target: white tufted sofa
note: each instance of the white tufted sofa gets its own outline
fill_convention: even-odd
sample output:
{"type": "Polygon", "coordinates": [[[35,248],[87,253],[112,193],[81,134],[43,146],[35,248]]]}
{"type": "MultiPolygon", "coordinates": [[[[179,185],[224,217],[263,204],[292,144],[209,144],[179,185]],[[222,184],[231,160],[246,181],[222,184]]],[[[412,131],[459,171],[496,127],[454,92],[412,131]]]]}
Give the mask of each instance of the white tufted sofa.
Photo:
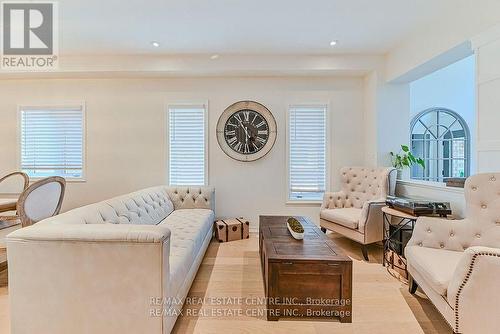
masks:
{"type": "Polygon", "coordinates": [[[395,190],[397,171],[393,168],[344,167],[340,170],[342,187],[340,191],[325,193],[323,202],[320,212],[320,226],[324,232],[328,229],[343,235],[362,244],[363,256],[368,262],[368,256],[365,245],[383,240],[383,221],[381,209],[385,204],[385,199],[388,194],[393,195],[395,190]]]}
{"type": "Polygon", "coordinates": [[[11,333],[49,333],[53,334],[82,333],[108,334],[115,333],[169,333],[174,325],[185,298],[211,239],[214,219],[214,189],[204,187],[173,187],[157,186],[75,209],[14,232],[7,236],[11,325],[11,333]]]}
{"type": "Polygon", "coordinates": [[[471,334],[479,333],[484,334],[500,333],[500,311],[498,304],[500,297],[500,285],[498,281],[500,276],[500,173],[486,173],[469,177],[465,184],[466,214],[467,218],[462,220],[448,220],[425,217],[418,218],[412,237],[405,250],[410,276],[410,292],[415,293],[418,284],[441,313],[456,333],[471,334]]]}

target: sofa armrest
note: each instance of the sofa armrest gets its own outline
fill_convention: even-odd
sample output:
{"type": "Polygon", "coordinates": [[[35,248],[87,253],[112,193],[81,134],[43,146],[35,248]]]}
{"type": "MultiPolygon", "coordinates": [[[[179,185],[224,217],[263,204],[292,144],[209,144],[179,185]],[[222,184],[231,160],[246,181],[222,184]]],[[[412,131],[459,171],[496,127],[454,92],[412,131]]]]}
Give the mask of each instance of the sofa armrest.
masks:
{"type": "Polygon", "coordinates": [[[450,306],[454,309],[455,317],[455,331],[462,333],[492,333],[497,332],[500,325],[500,319],[498,316],[498,301],[500,298],[500,287],[498,284],[498,277],[500,277],[500,249],[487,247],[475,246],[467,249],[464,253],[462,258],[456,268],[447,290],[447,299],[450,306]]]}
{"type": "Polygon", "coordinates": [[[378,199],[374,200],[370,200],[363,203],[360,219],[360,226],[364,225],[366,222],[368,218],[370,211],[375,208],[381,210],[382,207],[386,206],[385,199],[378,199]]]}
{"type": "Polygon", "coordinates": [[[359,222],[359,226],[358,228],[364,235],[365,243],[368,244],[376,242],[383,240],[383,222],[382,207],[386,206],[385,199],[378,199],[374,200],[366,201],[363,205],[359,222]]]}
{"type": "Polygon", "coordinates": [[[50,225],[35,225],[10,233],[7,238],[7,251],[9,270],[9,289],[11,324],[11,332],[36,333],[161,333],[163,320],[169,315],[152,316],[151,310],[161,307],[151,302],[153,298],[161,300],[170,296],[169,262],[170,246],[170,231],[163,226],[123,225],[106,224],[50,225]],[[75,331],[74,323],[86,324],[80,331],[75,331]],[[26,321],[25,313],[30,314],[30,320],[26,321]],[[47,319],[59,319],[56,321],[47,321],[47,319]]]}
{"type": "Polygon", "coordinates": [[[472,232],[468,230],[472,223],[468,223],[466,219],[460,220],[452,220],[444,218],[426,217],[418,217],[412,236],[408,243],[408,246],[418,246],[456,251],[462,251],[470,246],[472,232]]]}
{"type": "Polygon", "coordinates": [[[65,241],[94,242],[104,241],[109,242],[152,243],[162,242],[170,237],[171,232],[166,226],[150,225],[113,224],[42,224],[31,226],[17,230],[7,236],[7,240],[14,241],[26,241],[30,240],[35,241],[56,241],[61,242],[65,241]]]}
{"type": "Polygon", "coordinates": [[[337,192],[325,192],[320,210],[329,209],[339,208],[343,208],[348,198],[344,191],[339,191],[337,192]]]}

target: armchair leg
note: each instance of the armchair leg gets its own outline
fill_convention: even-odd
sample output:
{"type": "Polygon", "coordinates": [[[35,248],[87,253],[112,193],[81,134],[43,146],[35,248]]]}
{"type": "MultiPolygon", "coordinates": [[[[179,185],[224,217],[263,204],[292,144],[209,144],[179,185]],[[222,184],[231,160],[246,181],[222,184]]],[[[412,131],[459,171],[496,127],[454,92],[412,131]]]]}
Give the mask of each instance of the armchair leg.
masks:
{"type": "Polygon", "coordinates": [[[326,233],[327,230],[325,229],[327,228],[321,227],[321,231],[324,233],[326,233]]]}
{"type": "Polygon", "coordinates": [[[368,252],[367,245],[362,245],[362,248],[361,248],[363,256],[365,260],[365,261],[369,261],[368,252]]]}
{"type": "Polygon", "coordinates": [[[409,290],[410,294],[414,294],[416,291],[418,287],[418,285],[411,275],[409,275],[408,286],[409,284],[409,290]]]}

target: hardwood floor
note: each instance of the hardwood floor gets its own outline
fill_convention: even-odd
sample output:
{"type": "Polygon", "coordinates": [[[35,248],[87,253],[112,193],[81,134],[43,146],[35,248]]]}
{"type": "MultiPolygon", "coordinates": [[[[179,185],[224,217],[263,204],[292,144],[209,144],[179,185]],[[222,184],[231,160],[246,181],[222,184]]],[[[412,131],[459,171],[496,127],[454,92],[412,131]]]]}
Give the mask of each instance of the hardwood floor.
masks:
{"type": "MultiPolygon", "coordinates": [[[[449,327],[425,296],[417,291],[417,297],[409,294],[406,285],[389,275],[381,265],[382,255],[381,247],[369,246],[370,263],[363,261],[359,245],[349,240],[333,234],[329,234],[353,260],[353,324],[341,323],[336,320],[280,320],[276,322],[264,321],[263,305],[249,305],[264,296],[258,251],[258,235],[252,232],[250,239],[220,244],[216,241],[211,242],[188,296],[196,298],[217,298],[210,304],[185,306],[183,313],[177,321],[172,333],[295,333],[378,334],[403,333],[407,334],[420,333],[431,334],[452,332],[449,327]],[[231,305],[215,305],[221,301],[237,300],[243,303],[235,302],[231,305]]],[[[9,333],[8,292],[6,286],[0,286],[0,333],[9,333]]],[[[0,274],[0,283],[5,276],[5,272],[0,274]]]]}

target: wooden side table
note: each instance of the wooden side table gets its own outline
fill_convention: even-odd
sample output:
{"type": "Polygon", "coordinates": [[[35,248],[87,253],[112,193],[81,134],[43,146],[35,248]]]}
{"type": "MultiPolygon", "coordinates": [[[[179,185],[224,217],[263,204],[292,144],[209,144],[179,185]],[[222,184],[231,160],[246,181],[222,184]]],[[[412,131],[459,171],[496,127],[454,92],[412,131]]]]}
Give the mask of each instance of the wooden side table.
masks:
{"type": "Polygon", "coordinates": [[[404,256],[404,247],[402,238],[395,239],[397,235],[404,231],[413,231],[417,217],[412,215],[395,209],[388,206],[382,207],[383,217],[383,231],[384,241],[383,264],[384,267],[388,263],[387,259],[389,252],[392,252],[392,256],[397,257],[398,262],[402,263],[400,269],[406,271],[406,262],[404,256]],[[397,222],[393,223],[391,218],[396,218],[397,222]]]}

